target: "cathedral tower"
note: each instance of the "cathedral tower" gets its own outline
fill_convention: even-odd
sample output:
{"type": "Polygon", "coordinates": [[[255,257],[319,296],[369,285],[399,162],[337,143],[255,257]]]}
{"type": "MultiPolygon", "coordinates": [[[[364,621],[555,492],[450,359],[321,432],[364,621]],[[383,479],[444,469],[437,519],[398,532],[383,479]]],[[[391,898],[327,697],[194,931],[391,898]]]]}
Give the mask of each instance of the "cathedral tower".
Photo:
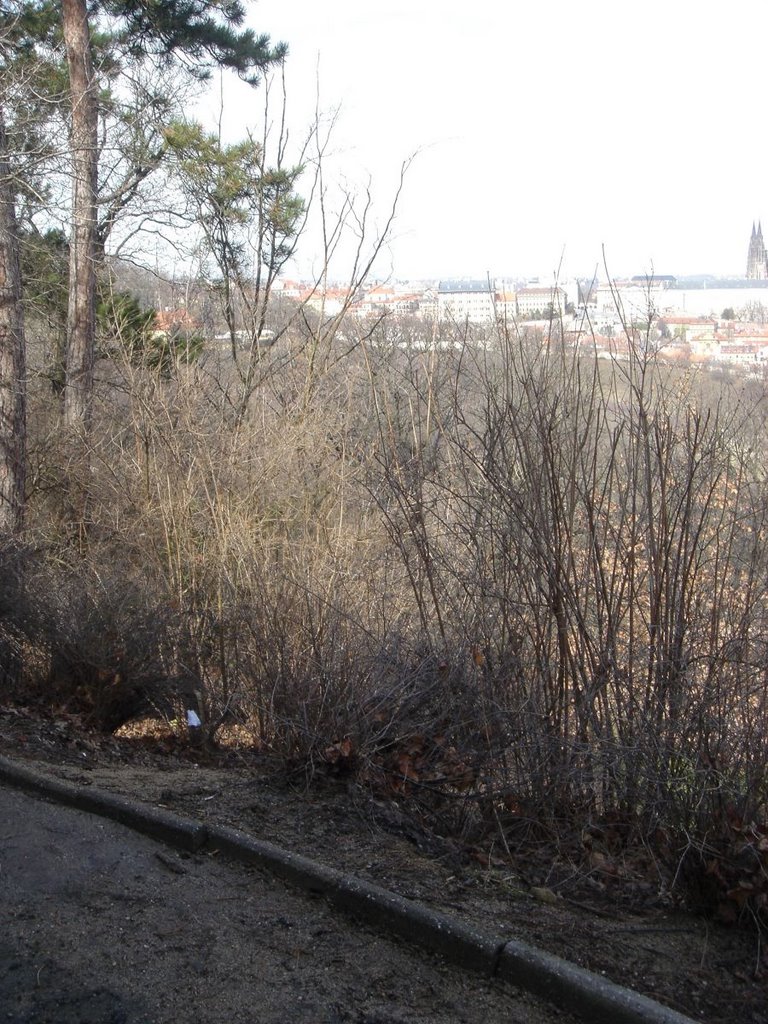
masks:
{"type": "Polygon", "coordinates": [[[759,222],[756,229],[753,221],[752,233],[749,245],[746,278],[751,279],[768,279],[768,259],[762,233],[761,222],[759,222]]]}

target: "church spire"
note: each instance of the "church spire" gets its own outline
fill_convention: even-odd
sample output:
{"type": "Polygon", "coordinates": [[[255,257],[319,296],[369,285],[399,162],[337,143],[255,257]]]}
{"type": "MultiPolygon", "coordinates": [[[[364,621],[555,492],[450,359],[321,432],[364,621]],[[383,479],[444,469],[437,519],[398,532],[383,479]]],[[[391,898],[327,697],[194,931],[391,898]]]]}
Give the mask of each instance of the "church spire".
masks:
{"type": "Polygon", "coordinates": [[[761,219],[757,221],[757,227],[753,219],[752,234],[750,240],[746,275],[747,279],[768,279],[768,255],[763,239],[761,219]]]}

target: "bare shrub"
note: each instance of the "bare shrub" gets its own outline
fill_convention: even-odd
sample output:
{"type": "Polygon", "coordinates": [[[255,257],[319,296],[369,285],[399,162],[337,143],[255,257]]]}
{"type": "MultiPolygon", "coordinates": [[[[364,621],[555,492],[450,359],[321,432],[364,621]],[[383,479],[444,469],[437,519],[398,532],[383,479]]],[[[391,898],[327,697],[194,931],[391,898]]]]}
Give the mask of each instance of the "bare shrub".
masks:
{"type": "MultiPolygon", "coordinates": [[[[321,362],[296,321],[263,358],[276,360],[250,393],[246,415],[232,417],[226,358],[209,356],[164,376],[116,359],[102,370],[87,476],[77,471],[64,442],[40,430],[30,445],[38,460],[30,519],[50,581],[49,609],[39,644],[49,651],[58,693],[87,694],[92,719],[107,728],[151,701],[197,709],[210,744],[233,714],[259,746],[306,770],[349,774],[407,800],[434,827],[512,849],[536,835],[586,858],[600,833],[645,845],[692,894],[716,859],[742,856],[733,820],[763,841],[766,807],[768,675],[765,423],[761,390],[714,390],[691,371],[659,364],[645,338],[628,332],[626,360],[600,361],[585,334],[576,345],[503,327],[481,335],[456,328],[410,346],[386,325],[348,321],[343,332],[325,334],[321,362]],[[75,483],[88,500],[80,505],[67,495],[75,483]]],[[[739,886],[733,871],[722,869],[719,896],[739,886]]]]}
{"type": "Polygon", "coordinates": [[[0,544],[0,622],[0,692],[7,694],[15,692],[22,686],[24,679],[24,655],[29,624],[34,615],[30,608],[24,583],[26,562],[29,554],[20,544],[9,537],[5,537],[0,544]]]}
{"type": "Polygon", "coordinates": [[[481,781],[485,806],[494,793],[499,815],[513,805],[568,836],[609,814],[628,822],[626,833],[647,841],[662,826],[703,845],[729,805],[751,820],[765,818],[767,744],[759,724],[765,712],[765,486],[760,466],[766,440],[755,438],[755,418],[743,395],[707,394],[692,375],[660,366],[643,340],[631,335],[626,362],[600,363],[589,352],[587,337],[570,349],[554,339],[541,344],[513,331],[502,331],[495,347],[466,344],[456,353],[420,354],[393,387],[376,382],[379,480],[372,488],[403,566],[425,641],[453,663],[471,651],[482,668],[483,705],[474,709],[488,721],[492,770],[481,781]]]}

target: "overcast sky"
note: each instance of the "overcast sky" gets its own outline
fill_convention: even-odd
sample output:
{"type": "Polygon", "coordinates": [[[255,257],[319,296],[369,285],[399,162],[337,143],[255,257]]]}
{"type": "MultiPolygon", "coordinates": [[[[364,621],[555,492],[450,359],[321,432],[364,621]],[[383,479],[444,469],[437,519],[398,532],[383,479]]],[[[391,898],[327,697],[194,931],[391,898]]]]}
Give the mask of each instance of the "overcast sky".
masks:
{"type": "MultiPolygon", "coordinates": [[[[611,273],[744,274],[752,219],[763,218],[768,238],[768,75],[765,61],[768,13],[764,0],[646,0],[642,3],[619,0],[471,0],[378,0],[263,0],[249,6],[249,25],[289,44],[287,74],[291,122],[296,132],[311,118],[318,78],[322,110],[340,109],[329,170],[355,183],[370,177],[382,218],[402,161],[413,155],[387,256],[378,269],[397,278],[465,276],[554,276],[561,261],[564,275],[588,275],[601,263],[604,244],[611,273]]],[[[247,124],[259,101],[239,85],[225,88],[224,123],[234,136],[247,124]]],[[[310,267],[317,243],[308,238],[296,271],[310,267]]]]}

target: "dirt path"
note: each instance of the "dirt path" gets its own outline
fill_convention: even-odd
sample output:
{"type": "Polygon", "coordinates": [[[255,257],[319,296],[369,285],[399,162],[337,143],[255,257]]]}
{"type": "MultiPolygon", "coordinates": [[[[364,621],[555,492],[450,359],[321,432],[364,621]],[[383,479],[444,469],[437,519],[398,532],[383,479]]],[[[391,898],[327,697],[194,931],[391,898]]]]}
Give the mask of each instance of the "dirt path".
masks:
{"type": "Polygon", "coordinates": [[[486,982],[350,924],[319,901],[297,895],[272,878],[209,855],[181,855],[116,824],[0,787],[0,996],[4,1020],[16,1024],[147,1024],[267,1022],[321,1024],[436,1024],[442,1022],[565,1024],[570,1018],[527,996],[486,982]]]}

